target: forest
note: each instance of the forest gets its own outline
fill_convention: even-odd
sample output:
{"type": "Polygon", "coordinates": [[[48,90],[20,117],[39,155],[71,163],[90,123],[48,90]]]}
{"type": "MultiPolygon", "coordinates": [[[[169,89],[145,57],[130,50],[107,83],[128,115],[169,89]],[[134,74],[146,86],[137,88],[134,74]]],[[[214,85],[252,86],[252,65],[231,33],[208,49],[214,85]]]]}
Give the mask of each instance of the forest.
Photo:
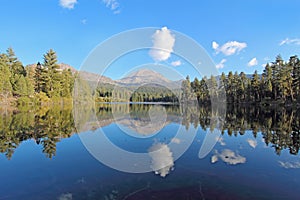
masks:
{"type": "Polygon", "coordinates": [[[74,76],[70,69],[61,69],[57,63],[57,57],[55,52],[51,49],[43,56],[43,63],[38,62],[36,65],[24,67],[21,61],[19,61],[12,48],[8,48],[6,53],[0,53],[0,96],[1,104],[17,104],[21,105],[26,104],[34,104],[62,102],[71,100],[74,83],[74,76]]]}
{"type": "Polygon", "coordinates": [[[229,72],[226,76],[224,72],[219,77],[212,76],[208,78],[204,76],[200,81],[197,77],[191,83],[189,76],[187,76],[186,80],[182,82],[182,95],[183,99],[188,100],[195,96],[200,104],[210,103],[210,96],[216,97],[219,95],[225,95],[221,91],[225,91],[226,95],[226,102],[230,104],[251,103],[259,103],[263,105],[278,104],[286,104],[284,105],[297,104],[300,102],[300,64],[298,56],[291,56],[289,60],[286,63],[279,54],[275,61],[267,64],[264,69],[262,74],[258,74],[256,70],[253,75],[248,75],[243,72],[229,72]]]}

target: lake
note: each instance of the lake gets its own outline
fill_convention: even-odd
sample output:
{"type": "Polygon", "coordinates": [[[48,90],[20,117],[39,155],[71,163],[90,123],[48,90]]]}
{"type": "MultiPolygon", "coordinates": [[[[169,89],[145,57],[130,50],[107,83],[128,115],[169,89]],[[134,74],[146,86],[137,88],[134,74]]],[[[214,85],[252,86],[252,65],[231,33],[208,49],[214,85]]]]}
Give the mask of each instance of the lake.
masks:
{"type": "Polygon", "coordinates": [[[74,109],[66,107],[45,107],[38,109],[26,108],[15,110],[1,108],[0,113],[0,200],[21,199],[25,200],[46,199],[68,200],[73,199],[101,199],[105,200],[122,199],[130,200],[147,199],[284,199],[299,199],[300,175],[300,160],[299,156],[300,136],[300,110],[289,108],[261,108],[257,106],[238,107],[234,106],[227,106],[225,118],[221,125],[214,121],[217,114],[209,107],[140,104],[124,104],[99,104],[95,106],[78,106],[74,109]],[[212,149],[201,156],[200,150],[206,144],[212,149]],[[208,138],[210,143],[204,142],[208,138]]]}

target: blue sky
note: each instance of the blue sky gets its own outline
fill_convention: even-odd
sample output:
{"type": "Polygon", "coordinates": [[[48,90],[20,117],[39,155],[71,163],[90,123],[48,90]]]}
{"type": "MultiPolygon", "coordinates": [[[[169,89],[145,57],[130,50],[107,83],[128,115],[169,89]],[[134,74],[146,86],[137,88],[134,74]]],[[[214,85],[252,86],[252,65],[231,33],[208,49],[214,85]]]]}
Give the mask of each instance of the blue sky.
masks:
{"type": "MultiPolygon", "coordinates": [[[[284,59],[288,59],[290,55],[300,54],[300,28],[298,24],[300,20],[300,1],[296,0],[277,1],[273,0],[218,1],[214,0],[209,1],[191,0],[182,1],[166,0],[61,0],[1,0],[0,13],[1,20],[0,39],[0,51],[4,52],[8,47],[13,47],[17,55],[24,65],[42,61],[42,55],[51,48],[57,52],[59,61],[70,64],[76,68],[80,66],[91,50],[108,38],[113,35],[130,29],[146,27],[166,27],[170,30],[175,30],[187,35],[203,46],[218,67],[220,72],[241,71],[252,73],[256,70],[261,72],[265,63],[273,61],[276,55],[281,54],[284,59]]],[[[192,73],[183,62],[174,63],[181,60],[172,57],[162,63],[173,63],[181,73],[186,74],[192,73]]],[[[111,71],[108,75],[118,79],[121,74],[117,72],[128,70],[130,62],[128,66],[120,65],[120,70],[111,71]]],[[[150,62],[145,58],[144,62],[150,62]]]]}

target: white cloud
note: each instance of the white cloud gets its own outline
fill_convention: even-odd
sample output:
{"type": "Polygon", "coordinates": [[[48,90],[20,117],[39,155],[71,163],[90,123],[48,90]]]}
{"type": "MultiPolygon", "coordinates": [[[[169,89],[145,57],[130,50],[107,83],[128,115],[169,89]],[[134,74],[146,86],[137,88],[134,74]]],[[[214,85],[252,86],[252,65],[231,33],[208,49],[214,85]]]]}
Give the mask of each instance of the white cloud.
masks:
{"type": "Polygon", "coordinates": [[[74,6],[77,2],[77,0],[60,0],[59,2],[60,6],[64,7],[62,8],[73,9],[74,7],[74,6]]]}
{"type": "Polygon", "coordinates": [[[151,165],[151,167],[155,173],[155,174],[159,174],[162,177],[164,177],[170,173],[170,170],[173,170],[174,162],[173,155],[170,149],[167,145],[162,143],[160,143],[153,145],[149,150],[149,154],[152,160],[151,165]]]}
{"type": "Polygon", "coordinates": [[[156,61],[165,61],[170,57],[172,52],[173,52],[173,48],[175,43],[175,37],[167,27],[163,27],[162,29],[158,30],[154,33],[152,37],[153,39],[153,46],[149,53],[150,56],[156,61]]]}
{"type": "Polygon", "coordinates": [[[217,50],[219,46],[219,44],[214,41],[212,43],[212,48],[215,50],[217,50]]]}
{"type": "Polygon", "coordinates": [[[296,38],[292,39],[286,38],[286,39],[281,41],[279,44],[280,46],[285,45],[291,45],[289,44],[294,45],[300,45],[300,38],[296,38]]]}
{"type": "Polygon", "coordinates": [[[242,156],[237,153],[233,152],[232,150],[226,149],[220,153],[216,150],[214,155],[213,155],[211,159],[211,163],[213,163],[217,162],[219,158],[224,162],[231,165],[241,164],[246,162],[246,158],[242,156]]]}
{"type": "Polygon", "coordinates": [[[247,139],[248,144],[253,148],[256,148],[257,144],[257,141],[252,139],[247,139]]]}
{"type": "Polygon", "coordinates": [[[181,61],[179,60],[171,62],[171,65],[175,67],[182,65],[181,61]]]}
{"type": "Polygon", "coordinates": [[[223,67],[226,65],[224,65],[227,60],[226,59],[222,59],[221,62],[216,65],[216,68],[219,69],[225,68],[223,67]]]}
{"type": "Polygon", "coordinates": [[[299,161],[295,162],[285,162],[279,161],[279,165],[284,168],[289,169],[299,169],[300,167],[300,162],[299,161]]]}
{"type": "Polygon", "coordinates": [[[212,47],[216,52],[218,54],[220,52],[227,56],[232,55],[238,53],[242,50],[247,47],[247,44],[243,42],[231,41],[228,42],[221,46],[216,42],[214,41],[213,40],[212,47]]]}
{"type": "Polygon", "coordinates": [[[102,1],[106,6],[108,8],[113,11],[114,14],[119,14],[120,12],[120,5],[118,1],[116,0],[102,0],[102,1]]]}
{"type": "Polygon", "coordinates": [[[250,60],[247,65],[250,67],[255,66],[259,63],[258,62],[257,58],[254,58],[250,60]]]}

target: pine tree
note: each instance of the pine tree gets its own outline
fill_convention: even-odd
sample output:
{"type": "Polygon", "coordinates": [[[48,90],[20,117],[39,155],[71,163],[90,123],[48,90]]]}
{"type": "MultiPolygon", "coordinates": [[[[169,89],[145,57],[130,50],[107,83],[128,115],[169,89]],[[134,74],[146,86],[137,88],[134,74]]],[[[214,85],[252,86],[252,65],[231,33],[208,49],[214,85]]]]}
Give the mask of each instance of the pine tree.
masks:
{"type": "Polygon", "coordinates": [[[207,86],[208,88],[211,101],[215,101],[217,99],[218,95],[218,83],[215,76],[211,75],[210,79],[207,80],[207,86]]]}
{"type": "MultiPolygon", "coordinates": [[[[11,73],[10,80],[12,87],[13,91],[13,95],[19,95],[20,91],[16,91],[19,90],[21,86],[16,84],[20,84],[20,78],[22,79],[26,76],[26,71],[24,67],[20,61],[19,61],[14,52],[12,48],[8,48],[7,51],[7,64],[9,67],[11,73]],[[22,76],[23,78],[21,78],[22,76]]],[[[22,83],[23,80],[21,80],[22,83]]]]}
{"type": "Polygon", "coordinates": [[[191,84],[189,76],[188,77],[187,75],[186,80],[182,81],[182,88],[181,86],[182,92],[182,100],[185,101],[189,101],[191,97],[191,84]]]}
{"type": "Polygon", "coordinates": [[[0,57],[0,98],[4,98],[5,102],[6,103],[8,96],[9,98],[12,94],[12,86],[10,81],[11,75],[11,71],[10,73],[9,67],[7,64],[7,59],[8,59],[6,54],[1,54],[0,57]]]}
{"type": "Polygon", "coordinates": [[[196,96],[198,102],[199,102],[201,94],[200,93],[200,83],[197,77],[196,76],[194,80],[191,84],[192,89],[196,96]]]}
{"type": "Polygon", "coordinates": [[[247,78],[244,72],[241,72],[239,75],[238,81],[237,84],[237,98],[239,102],[241,102],[245,101],[246,91],[247,78]]]}
{"type": "Polygon", "coordinates": [[[15,96],[22,97],[27,95],[27,84],[24,76],[23,75],[19,75],[18,78],[17,77],[14,85],[15,87],[14,86],[14,90],[13,92],[15,96]]]}
{"type": "Polygon", "coordinates": [[[299,101],[300,99],[300,61],[298,57],[296,56],[292,56],[290,59],[290,63],[293,67],[293,90],[297,101],[299,101]]]}
{"type": "Polygon", "coordinates": [[[60,82],[61,78],[61,75],[58,70],[59,70],[59,66],[57,64],[57,57],[55,52],[51,49],[44,55],[44,62],[43,67],[46,69],[42,70],[42,79],[45,85],[45,86],[43,89],[46,94],[51,98],[54,97],[58,97],[60,96],[61,88],[60,82]]]}
{"type": "Polygon", "coordinates": [[[26,67],[26,74],[27,74],[25,78],[26,83],[27,87],[27,96],[30,98],[34,97],[35,91],[35,69],[32,67],[28,67],[30,66],[26,67]]]}
{"type": "Polygon", "coordinates": [[[260,81],[259,76],[257,72],[257,71],[256,69],[253,75],[252,74],[251,85],[251,93],[252,95],[250,96],[254,97],[254,101],[259,101],[260,99],[260,95],[259,90],[260,92],[260,81]]]}
{"type": "Polygon", "coordinates": [[[234,102],[234,98],[233,96],[234,94],[233,89],[234,77],[232,72],[231,70],[228,74],[227,79],[226,89],[227,95],[226,93],[227,98],[227,102],[232,103],[234,102]]]}
{"type": "Polygon", "coordinates": [[[34,84],[35,92],[38,93],[45,90],[45,83],[46,85],[43,75],[44,75],[44,71],[43,67],[39,61],[36,65],[35,69],[34,78],[35,86],[34,84]]]}
{"type": "Polygon", "coordinates": [[[264,77],[264,81],[263,83],[265,96],[266,98],[270,98],[272,97],[273,85],[272,87],[273,76],[272,78],[273,73],[272,68],[269,64],[269,62],[265,67],[265,68],[262,75],[264,77]]]}
{"type": "Polygon", "coordinates": [[[72,95],[72,93],[74,85],[74,80],[72,74],[73,73],[69,70],[65,70],[62,72],[62,76],[61,85],[62,86],[61,95],[63,97],[70,98],[72,95]]]}

